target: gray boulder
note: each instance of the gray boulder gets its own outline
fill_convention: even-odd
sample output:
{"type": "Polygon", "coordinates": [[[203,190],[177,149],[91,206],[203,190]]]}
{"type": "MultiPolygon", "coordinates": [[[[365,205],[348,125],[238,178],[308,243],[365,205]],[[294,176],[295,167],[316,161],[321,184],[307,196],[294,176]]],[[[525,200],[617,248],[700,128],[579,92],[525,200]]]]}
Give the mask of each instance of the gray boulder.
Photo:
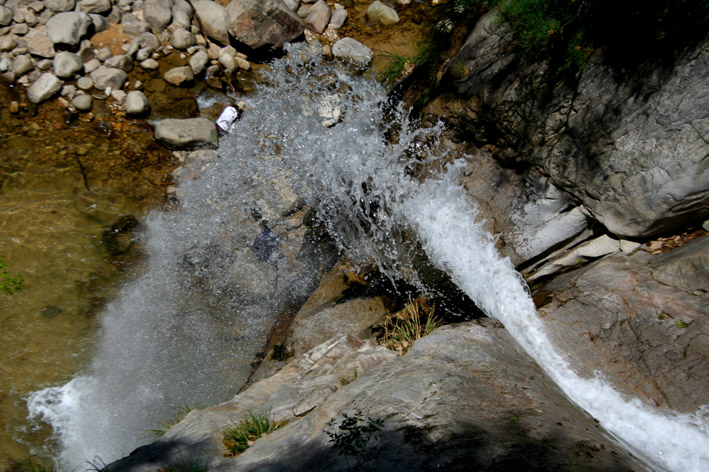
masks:
{"type": "Polygon", "coordinates": [[[338,29],[343,26],[348,16],[348,11],[345,9],[337,9],[332,12],[329,26],[335,29],[338,29]]]}
{"type": "Polygon", "coordinates": [[[536,298],[541,305],[539,313],[553,342],[567,355],[567,360],[583,375],[591,375],[599,366],[610,383],[625,393],[643,398],[648,402],[682,412],[694,412],[702,405],[709,404],[709,390],[705,387],[709,374],[709,292],[709,237],[705,236],[672,251],[655,255],[640,250],[630,255],[618,254],[604,258],[584,268],[559,276],[543,288],[536,298]]]}
{"type": "Polygon", "coordinates": [[[305,26],[312,31],[321,35],[329,23],[331,18],[331,11],[327,4],[324,0],[320,0],[314,4],[304,22],[305,26]]]}
{"type": "Polygon", "coordinates": [[[195,13],[199,18],[205,30],[203,33],[212,39],[224,45],[229,45],[229,35],[227,10],[219,4],[210,0],[197,0],[192,2],[196,11],[195,13]]]}
{"type": "Polygon", "coordinates": [[[398,23],[400,20],[396,10],[383,4],[380,0],[376,0],[367,8],[366,15],[368,21],[373,22],[380,23],[384,25],[390,25],[398,23]]]}
{"type": "Polygon", "coordinates": [[[27,45],[28,50],[32,55],[47,58],[53,58],[55,54],[54,43],[41,27],[36,27],[25,35],[23,39],[27,45]]]}
{"type": "Polygon", "coordinates": [[[98,14],[90,13],[89,15],[92,20],[94,31],[94,33],[98,33],[107,30],[110,26],[109,20],[105,16],[98,14]]]}
{"type": "Polygon", "coordinates": [[[45,4],[48,9],[54,12],[65,12],[73,10],[75,6],[75,0],[45,0],[45,4]]]}
{"type": "Polygon", "coordinates": [[[83,11],[87,13],[92,13],[97,14],[106,13],[110,11],[112,6],[110,0],[79,0],[79,8],[83,11]]]}
{"type": "Polygon", "coordinates": [[[190,67],[188,66],[181,66],[170,69],[166,72],[164,76],[165,81],[171,84],[179,86],[188,83],[192,82],[194,80],[194,76],[190,67]]]}
{"type": "Polygon", "coordinates": [[[30,71],[34,68],[34,63],[29,55],[18,55],[13,58],[12,63],[12,70],[16,76],[20,76],[30,71]]]}
{"type": "Polygon", "coordinates": [[[5,52],[10,51],[15,48],[18,44],[16,38],[12,35],[0,36],[0,52],[5,52]]]}
{"type": "Polygon", "coordinates": [[[32,84],[27,91],[27,97],[30,102],[35,103],[41,103],[51,98],[61,90],[63,82],[51,73],[48,72],[41,75],[39,79],[32,84]]]}
{"type": "Polygon", "coordinates": [[[123,30],[125,34],[131,37],[139,37],[142,33],[150,32],[151,26],[148,22],[140,19],[135,15],[129,13],[122,16],[121,23],[123,30]]]}
{"type": "Polygon", "coordinates": [[[196,39],[194,35],[189,31],[184,28],[177,28],[171,33],[170,44],[175,48],[181,50],[185,50],[192,46],[196,43],[196,39]]]}
{"type": "Polygon", "coordinates": [[[214,123],[206,118],[191,118],[189,119],[169,119],[158,122],[155,128],[155,139],[169,149],[185,149],[203,147],[216,147],[217,143],[217,131],[214,123]]]}
{"type": "Polygon", "coordinates": [[[91,79],[93,82],[96,89],[104,90],[108,87],[115,89],[120,89],[127,79],[127,75],[123,70],[116,68],[110,68],[102,65],[90,74],[91,79]]]}
{"type": "Polygon", "coordinates": [[[189,27],[194,13],[189,3],[185,0],[175,0],[172,5],[172,20],[173,24],[178,25],[185,27],[189,27]]]}
{"type": "Polygon", "coordinates": [[[170,23],[172,17],[171,4],[170,0],[146,0],[143,4],[142,10],[145,21],[149,23],[153,32],[155,33],[159,33],[165,30],[170,23]]]}
{"type": "Polygon", "coordinates": [[[347,37],[336,42],[332,48],[333,55],[338,58],[352,63],[361,67],[368,67],[373,58],[373,51],[366,46],[353,38],[347,37]]]}
{"type": "Polygon", "coordinates": [[[119,55],[113,56],[104,61],[105,67],[121,69],[125,72],[130,72],[133,68],[133,61],[130,55],[119,55]]]}
{"type": "Polygon", "coordinates": [[[0,5],[0,26],[6,26],[11,25],[14,13],[13,10],[3,5],[0,5]]]}
{"type": "Polygon", "coordinates": [[[55,57],[53,64],[54,74],[60,78],[69,78],[78,73],[83,69],[83,64],[81,58],[76,54],[69,52],[58,52],[55,57]]]}
{"type": "Polygon", "coordinates": [[[56,44],[65,44],[74,47],[78,46],[81,39],[86,35],[89,28],[93,23],[88,13],[72,11],[74,12],[66,12],[58,13],[49,20],[46,25],[48,37],[56,44]]]}
{"type": "Polygon", "coordinates": [[[132,91],[127,94],[125,101],[125,105],[126,113],[130,115],[142,115],[148,112],[150,107],[147,99],[145,95],[140,91],[132,91]]]}
{"type": "Polygon", "coordinates": [[[273,50],[280,48],[284,43],[292,41],[303,33],[305,27],[300,18],[280,0],[233,0],[228,6],[229,32],[239,41],[254,49],[263,48],[273,50]]]}
{"type": "Polygon", "coordinates": [[[199,51],[191,57],[189,61],[189,65],[194,75],[198,75],[203,72],[206,66],[209,61],[209,57],[205,51],[199,51]]]}

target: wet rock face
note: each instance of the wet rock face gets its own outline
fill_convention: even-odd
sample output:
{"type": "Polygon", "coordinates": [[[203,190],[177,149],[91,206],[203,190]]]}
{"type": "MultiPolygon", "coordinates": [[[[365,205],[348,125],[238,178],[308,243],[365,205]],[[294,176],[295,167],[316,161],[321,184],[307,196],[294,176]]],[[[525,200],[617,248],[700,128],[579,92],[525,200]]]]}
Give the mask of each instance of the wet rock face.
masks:
{"type": "Polygon", "coordinates": [[[109,465],[107,470],[150,471],[174,465],[200,451],[210,470],[269,471],[287,470],[342,471],[351,470],[344,456],[338,454],[326,433],[335,431],[344,414],[362,413],[364,417],[382,421],[382,436],[365,446],[362,470],[415,471],[441,469],[457,471],[478,470],[632,470],[633,463],[626,453],[604,435],[597,423],[574,407],[533,362],[520,352],[509,335],[496,322],[448,325],[417,341],[404,358],[380,346],[375,347],[350,336],[338,335],[285,366],[278,374],[257,383],[224,404],[193,413],[153,444],[140,448],[124,460],[109,465]],[[257,409],[269,409],[277,420],[291,420],[283,429],[258,439],[240,457],[223,457],[222,430],[230,419],[237,419],[257,409]]]}
{"type": "Polygon", "coordinates": [[[709,237],[705,236],[670,252],[653,256],[642,251],[629,256],[620,254],[605,258],[587,267],[561,276],[548,284],[537,298],[543,305],[539,312],[554,343],[568,355],[569,362],[583,373],[592,375],[594,370],[600,368],[613,385],[629,394],[643,398],[650,403],[668,407],[681,412],[694,412],[701,405],[709,404],[709,319],[709,295],[706,290],[709,285],[709,237]]]}
{"type": "Polygon", "coordinates": [[[304,25],[300,18],[282,2],[278,0],[232,0],[227,9],[229,21],[229,31],[237,40],[254,49],[266,48],[272,50],[279,48],[285,43],[293,40],[303,33],[304,25]]]}
{"type": "Polygon", "coordinates": [[[547,63],[524,64],[510,47],[511,31],[491,14],[482,18],[461,49],[447,67],[442,88],[456,90],[434,100],[428,111],[448,117],[454,125],[482,142],[495,145],[497,158],[515,165],[521,161],[537,166],[558,186],[583,204],[592,217],[617,236],[644,237],[681,228],[693,221],[703,221],[709,214],[709,162],[705,159],[709,117],[709,95],[705,83],[709,62],[709,40],[680,58],[673,69],[662,70],[657,64],[648,64],[646,69],[623,77],[597,57],[587,65],[575,83],[550,82],[547,63]]]}

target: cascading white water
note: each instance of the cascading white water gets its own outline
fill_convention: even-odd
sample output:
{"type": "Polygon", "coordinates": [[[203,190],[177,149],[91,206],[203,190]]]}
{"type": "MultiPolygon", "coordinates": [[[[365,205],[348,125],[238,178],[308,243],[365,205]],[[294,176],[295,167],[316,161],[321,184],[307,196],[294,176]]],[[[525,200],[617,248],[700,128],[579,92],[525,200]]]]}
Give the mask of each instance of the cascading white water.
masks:
{"type": "Polygon", "coordinates": [[[62,465],[69,469],[97,455],[107,462],[126,454],[145,439],[142,432],[154,426],[181,402],[198,406],[227,397],[243,379],[230,374],[233,368],[248,366],[255,348],[246,341],[261,339],[279,302],[277,295],[296,286],[293,274],[304,275],[301,269],[284,270],[287,261],[265,264],[254,261],[249,248],[259,227],[248,216],[255,208],[267,218],[274,232],[286,232],[289,224],[285,215],[304,205],[315,210],[316,218],[355,262],[376,263],[383,272],[417,282],[411,261],[418,238],[433,263],[445,271],[488,315],[497,318],[572,400],[588,411],[652,469],[707,471],[709,436],[700,415],[676,415],[654,411],[637,400],[625,399],[601,379],[580,379],[549,342],[524,283],[509,261],[498,255],[492,237],[483,230],[474,207],[457,184],[455,165],[437,179],[421,183],[410,176],[412,168],[427,165],[423,158],[437,151],[441,127],[415,129],[402,108],[384,109],[384,90],[372,81],[320,63],[302,47],[289,49],[289,58],[275,62],[266,84],[247,100],[247,111],[220,148],[220,156],[199,179],[181,181],[182,205],[180,212],[152,215],[144,238],[150,260],[142,276],[127,286],[105,314],[93,364],[66,385],[37,392],[29,401],[32,413],[49,421],[58,433],[62,465]],[[324,103],[341,109],[343,121],[325,129],[317,106],[324,103]]]}

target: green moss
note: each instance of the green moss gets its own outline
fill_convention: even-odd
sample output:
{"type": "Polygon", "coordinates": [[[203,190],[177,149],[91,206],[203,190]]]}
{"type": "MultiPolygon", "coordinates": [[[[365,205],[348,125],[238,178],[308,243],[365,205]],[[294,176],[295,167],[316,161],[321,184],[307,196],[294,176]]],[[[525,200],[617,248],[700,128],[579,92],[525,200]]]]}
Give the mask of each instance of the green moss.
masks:
{"type": "Polygon", "coordinates": [[[262,436],[270,433],[285,426],[288,422],[287,420],[281,421],[275,421],[269,412],[251,412],[248,417],[235,422],[223,431],[223,443],[230,455],[237,456],[246,450],[256,440],[262,436]]]}

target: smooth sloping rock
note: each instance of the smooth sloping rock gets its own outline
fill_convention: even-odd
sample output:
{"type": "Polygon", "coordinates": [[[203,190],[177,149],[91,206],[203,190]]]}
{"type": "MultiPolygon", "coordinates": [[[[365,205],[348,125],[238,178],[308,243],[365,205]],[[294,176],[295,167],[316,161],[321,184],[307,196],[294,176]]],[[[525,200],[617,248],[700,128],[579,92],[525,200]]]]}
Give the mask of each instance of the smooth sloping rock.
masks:
{"type": "Polygon", "coordinates": [[[55,76],[62,78],[69,78],[82,70],[83,66],[80,56],[77,55],[70,52],[60,52],[55,55],[53,66],[55,76]]]}
{"type": "Polygon", "coordinates": [[[143,19],[149,23],[153,32],[159,33],[165,30],[170,23],[172,17],[171,4],[169,0],[146,0],[143,4],[143,19]]]}
{"type": "Polygon", "coordinates": [[[356,470],[417,471],[444,469],[448,471],[490,470],[602,470],[629,471],[637,467],[627,453],[603,432],[599,426],[566,398],[535,363],[522,354],[507,332],[494,322],[446,326],[417,341],[405,357],[397,357],[390,351],[341,334],[293,361],[275,375],[251,386],[227,403],[193,413],[154,443],[139,449],[125,459],[108,466],[107,471],[152,471],[167,467],[180,467],[184,457],[194,457],[198,450],[209,471],[272,472],[286,470],[317,472],[351,470],[351,459],[338,454],[326,432],[335,433],[345,414],[362,414],[364,427],[368,418],[382,421],[382,437],[362,446],[363,459],[356,470]],[[276,420],[291,420],[284,428],[258,439],[238,457],[224,457],[221,441],[225,426],[257,410],[270,411],[276,420]]]}
{"type": "Polygon", "coordinates": [[[292,41],[303,33],[305,27],[301,19],[280,0],[232,0],[227,9],[229,21],[229,32],[239,41],[254,49],[264,48],[272,50],[282,47],[284,43],[292,41]]]}
{"type": "Polygon", "coordinates": [[[210,38],[224,45],[229,45],[229,23],[227,11],[224,7],[217,3],[210,0],[197,0],[192,2],[196,11],[205,30],[204,33],[210,38]]]}
{"type": "Polygon", "coordinates": [[[127,79],[127,75],[123,70],[115,68],[110,68],[105,66],[101,66],[90,74],[91,79],[97,89],[102,90],[108,87],[115,89],[120,89],[127,79]]]}
{"type": "Polygon", "coordinates": [[[201,147],[215,147],[217,144],[217,133],[214,123],[207,119],[203,118],[193,118],[189,119],[169,119],[158,122],[155,128],[155,139],[170,149],[179,149],[201,147]]]}
{"type": "Polygon", "coordinates": [[[59,92],[62,88],[63,82],[51,73],[46,72],[40,78],[31,85],[27,91],[28,100],[33,103],[40,103],[49,99],[59,92]]]}
{"type": "Polygon", "coordinates": [[[597,368],[620,391],[643,398],[650,403],[682,412],[694,412],[702,405],[709,404],[709,294],[706,290],[709,285],[709,237],[705,236],[667,253],[653,256],[646,252],[638,251],[629,256],[622,254],[606,257],[584,268],[560,276],[545,286],[536,299],[542,304],[539,311],[553,342],[565,353],[570,364],[583,375],[592,375],[597,368]]]}
{"type": "Polygon", "coordinates": [[[353,38],[347,37],[338,41],[333,45],[332,52],[335,57],[351,62],[361,67],[367,67],[371,62],[373,57],[373,53],[371,49],[353,38]]]}
{"type": "Polygon", "coordinates": [[[55,43],[66,44],[70,46],[77,46],[82,38],[87,34],[88,29],[93,23],[89,15],[83,12],[74,12],[66,12],[58,13],[49,20],[46,25],[48,37],[55,43]]]}
{"type": "Polygon", "coordinates": [[[321,34],[329,24],[331,17],[331,12],[327,4],[324,0],[320,0],[314,4],[304,22],[305,26],[312,31],[321,34]]]}
{"type": "Polygon", "coordinates": [[[383,4],[379,0],[375,0],[367,9],[366,14],[368,21],[380,23],[384,25],[390,25],[398,23],[400,20],[396,10],[383,4]]]}
{"type": "Polygon", "coordinates": [[[145,114],[149,110],[149,106],[148,101],[145,95],[140,91],[132,91],[127,94],[125,101],[125,108],[127,113],[131,115],[140,115],[145,114]]]}

